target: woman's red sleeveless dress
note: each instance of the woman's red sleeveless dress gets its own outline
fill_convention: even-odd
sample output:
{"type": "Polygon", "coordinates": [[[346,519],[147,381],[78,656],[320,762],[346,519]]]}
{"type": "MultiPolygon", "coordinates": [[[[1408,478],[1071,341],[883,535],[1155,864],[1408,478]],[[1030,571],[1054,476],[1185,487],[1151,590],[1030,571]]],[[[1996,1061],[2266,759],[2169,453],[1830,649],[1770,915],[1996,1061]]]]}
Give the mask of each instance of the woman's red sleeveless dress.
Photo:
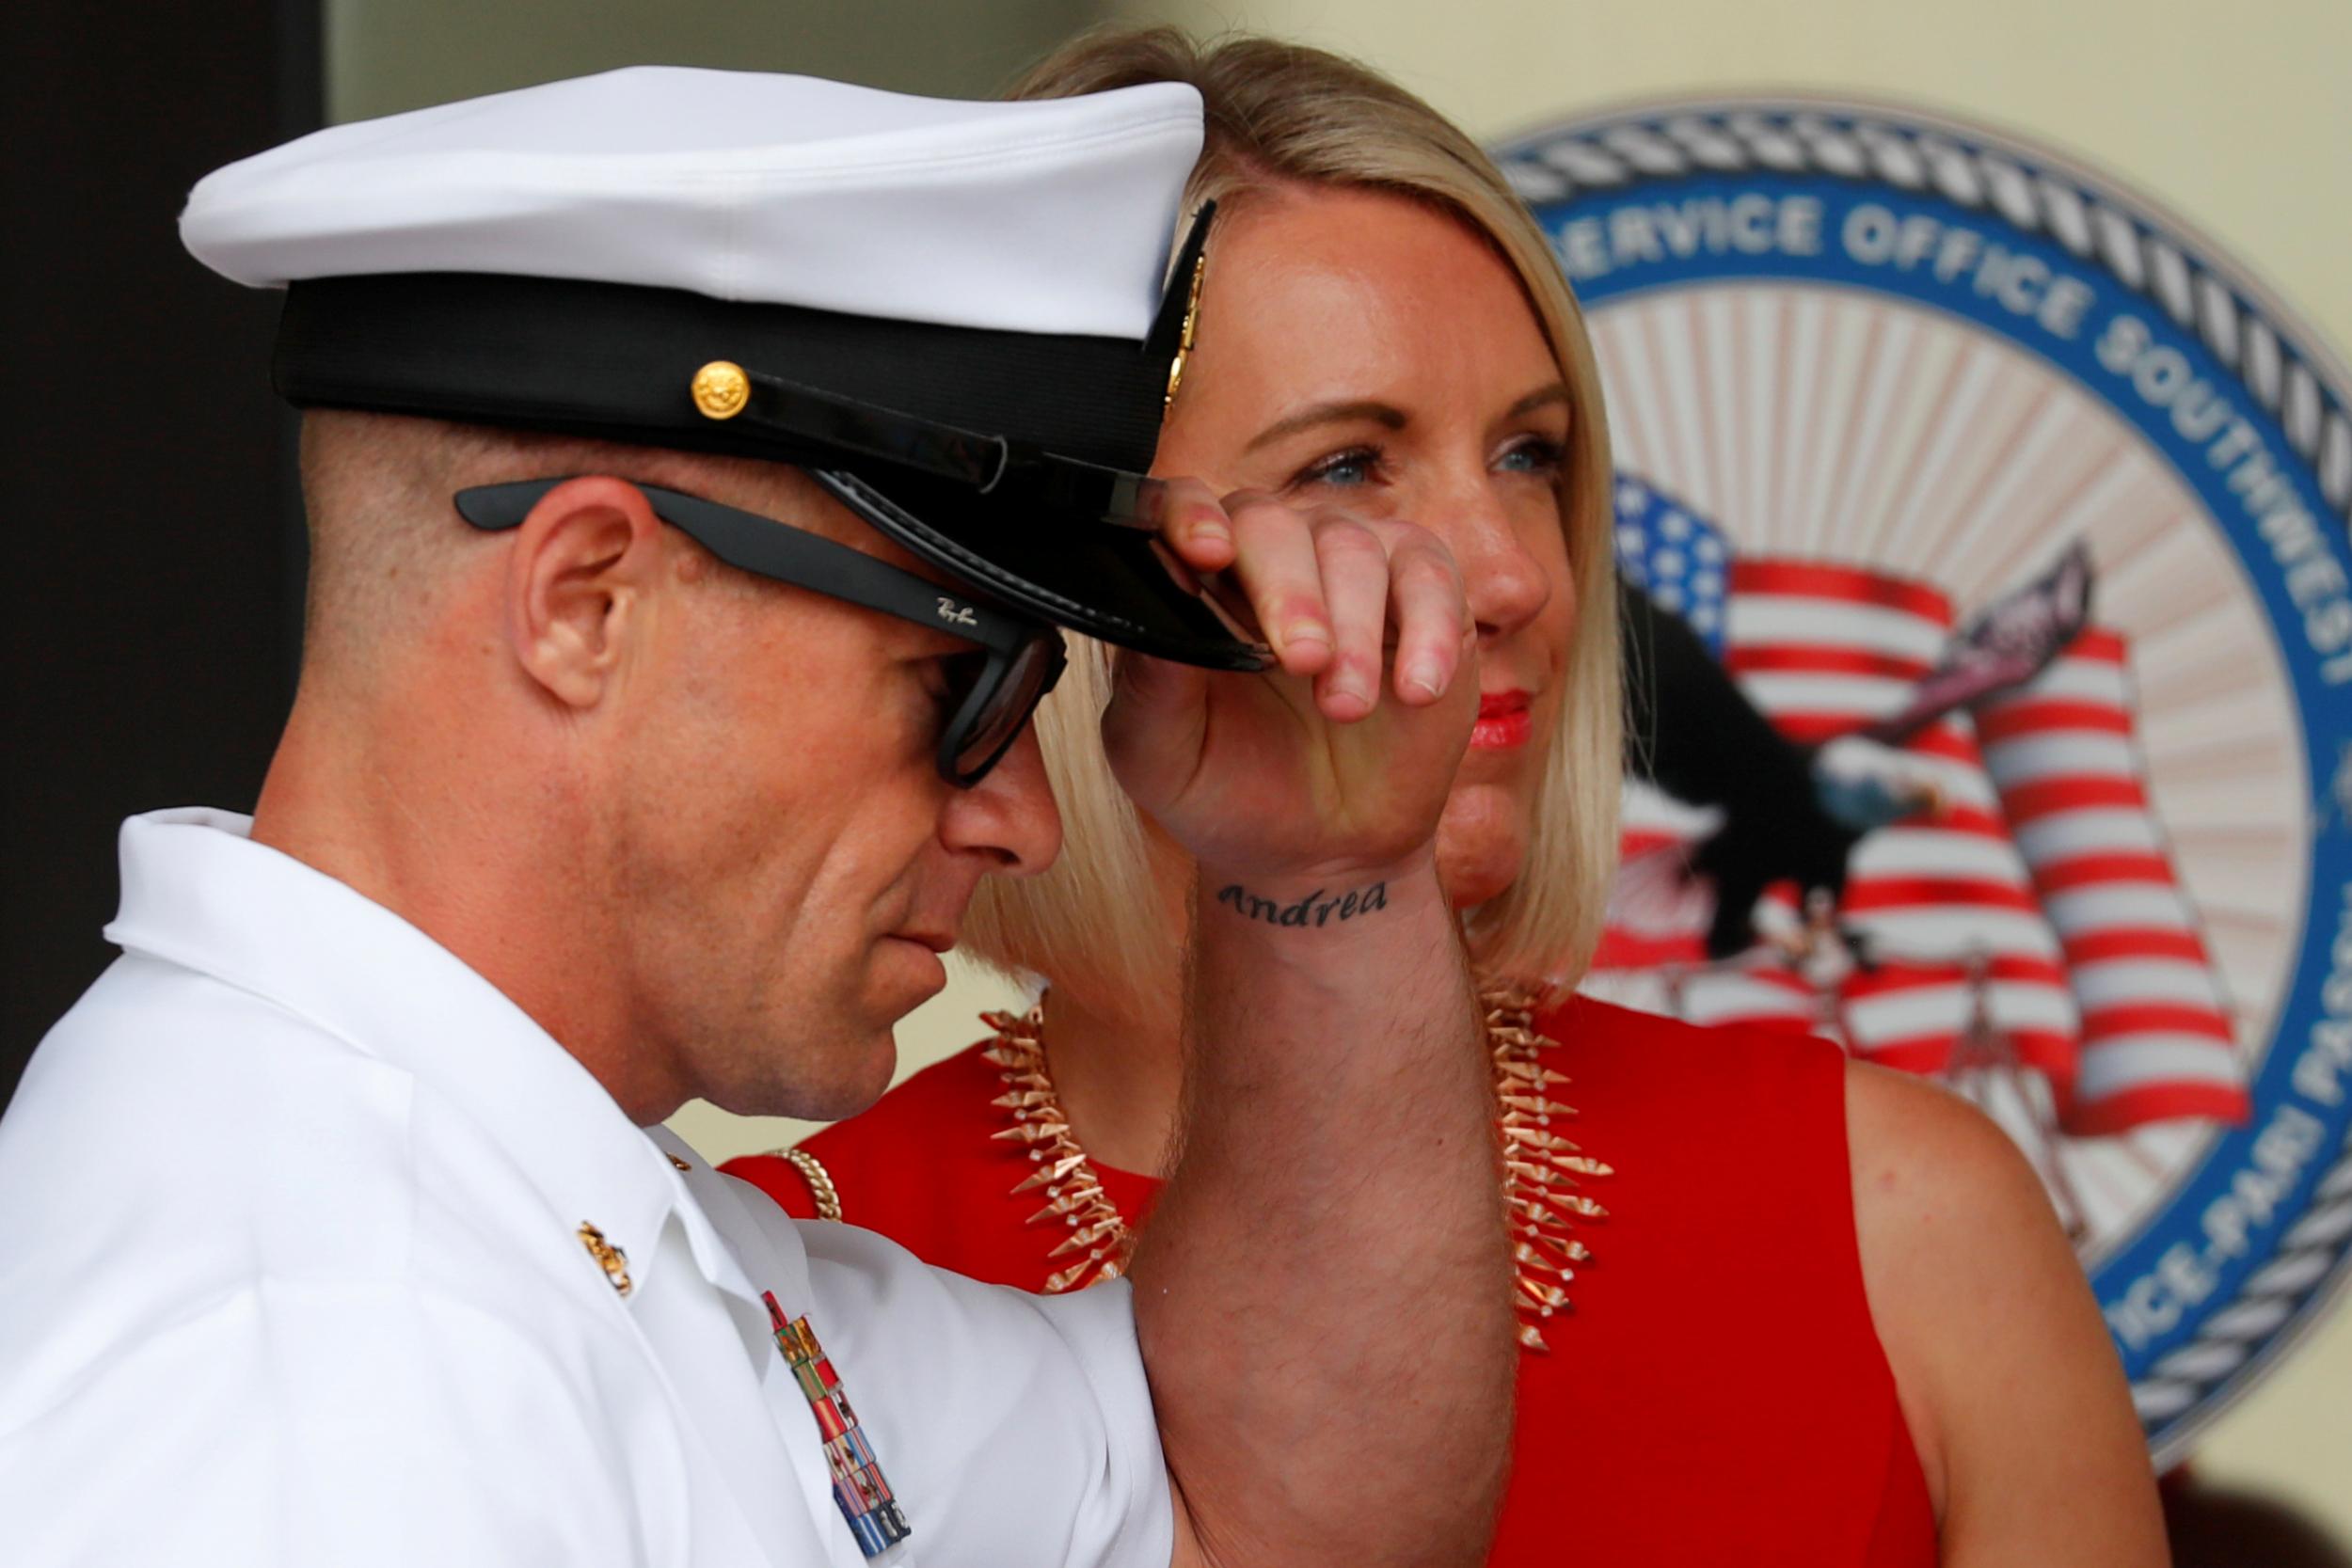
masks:
{"type": "MultiPolygon", "coordinates": [[[[1576,1230],[1594,1254],[1569,1287],[1574,1309],[1543,1324],[1549,1353],[1520,1352],[1515,1465],[1492,1560],[1498,1564],[1722,1564],[1891,1568],[1936,1561],[1936,1529],[1919,1465],[1864,1296],[1853,1220],[1840,1053],[1820,1040],[1750,1031],[1703,1030],[1579,998],[1542,1022],[1559,1046],[1545,1061],[1572,1081],[1552,1093],[1577,1109],[1576,1140],[1615,1172],[1584,1187],[1610,1213],[1576,1230]]],[[[818,1133],[807,1145],[834,1180],[846,1222],[885,1232],[934,1265],[1028,1290],[1041,1289],[1061,1227],[1025,1225],[1040,1197],[1009,1190],[1032,1169],[1024,1146],[991,1136],[1007,1126],[996,1069],[975,1047],[913,1076],[867,1113],[818,1133]]],[[[814,1212],[809,1188],[795,1165],[759,1155],[727,1164],[805,1218],[814,1212]]],[[[1159,1182],[1096,1164],[1106,1191],[1132,1225],[1147,1214],[1159,1182]]]]}

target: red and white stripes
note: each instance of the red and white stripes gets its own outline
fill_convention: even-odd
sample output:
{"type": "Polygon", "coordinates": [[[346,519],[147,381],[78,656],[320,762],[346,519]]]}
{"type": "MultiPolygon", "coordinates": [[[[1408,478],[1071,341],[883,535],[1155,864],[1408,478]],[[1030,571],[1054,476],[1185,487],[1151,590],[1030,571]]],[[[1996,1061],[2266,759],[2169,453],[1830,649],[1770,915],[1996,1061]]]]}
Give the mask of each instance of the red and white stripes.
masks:
{"type": "Polygon", "coordinates": [[[2081,1066],[2064,1125],[2076,1135],[2116,1132],[2151,1120],[2188,1117],[2240,1120],[2247,1111],[2246,1090],[2227,1010],[2194,913],[2183,895],[2141,781],[2124,641],[2112,631],[2095,628],[2086,632],[2028,687],[1986,707],[1978,721],[1987,764],[2048,918],[2060,935],[2082,1020],[2081,1066]]]}
{"type": "MultiPolygon", "coordinates": [[[[1937,721],[1904,744],[1901,760],[1938,795],[1938,809],[1866,834],[1850,859],[1842,921],[1865,937],[1875,963],[1836,982],[1836,1022],[1826,1021],[1816,984],[1762,943],[1730,965],[1708,965],[1702,946],[1707,914],[1671,896],[1687,848],[1714,828],[1711,817],[1629,782],[1618,898],[1587,989],[1697,1022],[1812,1028],[1883,1064],[1932,1076],[1949,1069],[1979,1006],[2010,1055],[2042,1080],[2067,1132],[2095,1136],[2179,1117],[2238,1120],[2247,1111],[2244,1077],[2220,985],[2146,796],[2122,639],[2094,628],[2022,690],[1937,721]]],[[[1759,710],[1791,739],[1820,745],[1899,711],[1944,654],[1955,622],[1950,603],[1935,589],[1876,569],[1765,557],[1733,566],[1724,651],[1726,667],[1759,710]]],[[[1794,907],[1769,912],[1794,927],[1794,907]]]]}
{"type": "MultiPolygon", "coordinates": [[[[1864,838],[1851,858],[1843,918],[1867,938],[1877,962],[1845,980],[1841,997],[1844,1030],[1856,1053],[1906,1070],[1933,1074],[1945,1069],[1978,1005],[1971,968],[1984,969],[1984,1007],[2020,1062],[2047,1080],[2055,1100],[2063,1104],[2074,1074],[2076,1019],[2058,938],[2043,916],[1964,716],[1940,720],[1904,745],[1910,764],[1940,795],[1941,810],[1878,830],[1864,838]]],[[[1734,568],[1724,662],[1760,710],[1793,739],[1819,744],[1899,711],[1943,654],[1955,620],[1947,598],[1930,586],[1873,569],[1770,558],[1741,561],[1734,568]]]]}
{"type": "Polygon", "coordinates": [[[1582,988],[1604,1000],[1707,1025],[1733,1025],[1817,1032],[1835,1037],[1836,1031],[1807,982],[1761,946],[1730,964],[1709,965],[1706,952],[1708,901],[1688,896],[1684,887],[1689,850],[1716,828],[1721,813],[1686,807],[1642,780],[1628,778],[1620,810],[1620,871],[1604,931],[1582,988]]]}

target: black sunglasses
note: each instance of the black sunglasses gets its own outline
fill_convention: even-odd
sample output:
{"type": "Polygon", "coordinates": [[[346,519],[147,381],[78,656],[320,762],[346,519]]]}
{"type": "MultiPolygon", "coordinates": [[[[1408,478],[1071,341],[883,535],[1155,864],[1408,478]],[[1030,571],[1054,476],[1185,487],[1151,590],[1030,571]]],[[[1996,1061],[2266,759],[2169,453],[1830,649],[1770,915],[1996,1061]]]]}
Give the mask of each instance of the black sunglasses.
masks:
{"type": "MultiPolygon", "coordinates": [[[[658,516],[686,533],[722,561],[742,570],[947,633],[984,649],[985,658],[950,664],[951,678],[970,684],[957,696],[936,754],[941,777],[961,788],[974,787],[1001,759],[1066,666],[1066,652],[1060,634],[1053,627],[945,591],[934,582],[788,524],[669,489],[638,483],[658,516]]],[[[478,530],[496,531],[518,527],[540,499],[566,480],[546,479],[471,487],[453,497],[459,515],[478,530]]]]}

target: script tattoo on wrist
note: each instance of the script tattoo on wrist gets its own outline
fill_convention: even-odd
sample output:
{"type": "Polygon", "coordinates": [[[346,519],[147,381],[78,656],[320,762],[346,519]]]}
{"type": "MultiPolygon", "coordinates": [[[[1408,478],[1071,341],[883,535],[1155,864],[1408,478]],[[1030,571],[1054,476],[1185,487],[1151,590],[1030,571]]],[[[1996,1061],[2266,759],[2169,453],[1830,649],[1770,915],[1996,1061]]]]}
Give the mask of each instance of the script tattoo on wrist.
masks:
{"type": "Polygon", "coordinates": [[[1363,888],[1327,896],[1320,888],[1296,900],[1286,903],[1249,893],[1238,883],[1223,886],[1215,896],[1218,905],[1229,905],[1247,919],[1282,927],[1316,927],[1346,922],[1387,908],[1387,891],[1385,879],[1363,888]]]}

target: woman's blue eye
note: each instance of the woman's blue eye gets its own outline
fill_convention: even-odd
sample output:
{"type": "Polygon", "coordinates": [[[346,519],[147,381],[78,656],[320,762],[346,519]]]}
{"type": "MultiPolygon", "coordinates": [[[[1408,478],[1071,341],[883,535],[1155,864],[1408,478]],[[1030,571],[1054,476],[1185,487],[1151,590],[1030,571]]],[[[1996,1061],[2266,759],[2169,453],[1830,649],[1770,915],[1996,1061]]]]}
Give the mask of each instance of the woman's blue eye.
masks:
{"type": "Polygon", "coordinates": [[[1565,461],[1565,449],[1563,443],[1542,437],[1529,437],[1507,450],[1500,460],[1502,466],[1514,467],[1521,471],[1551,475],[1558,473],[1565,461]]]}
{"type": "Polygon", "coordinates": [[[1310,464],[1294,478],[1292,483],[1319,483],[1342,486],[1353,486],[1367,483],[1374,478],[1381,454],[1376,449],[1358,448],[1334,453],[1310,464]]]}

